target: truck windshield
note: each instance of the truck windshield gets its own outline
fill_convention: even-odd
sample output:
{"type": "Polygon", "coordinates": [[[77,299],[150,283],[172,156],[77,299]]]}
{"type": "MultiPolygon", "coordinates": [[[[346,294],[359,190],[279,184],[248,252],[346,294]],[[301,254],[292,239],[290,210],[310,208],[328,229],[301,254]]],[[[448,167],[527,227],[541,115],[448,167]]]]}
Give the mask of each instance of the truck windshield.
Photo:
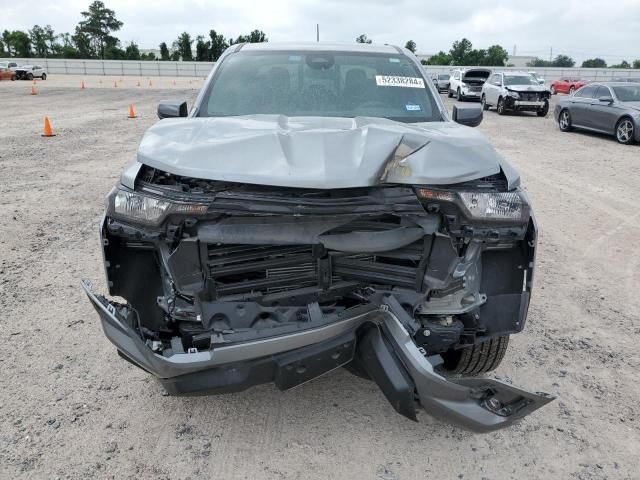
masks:
{"type": "Polygon", "coordinates": [[[419,70],[407,57],[397,54],[361,53],[348,52],[295,51],[289,52],[241,52],[232,54],[224,59],[203,97],[198,116],[236,116],[256,114],[279,114],[290,116],[352,117],[364,116],[386,118],[406,123],[436,121],[443,120],[439,109],[419,70]]]}

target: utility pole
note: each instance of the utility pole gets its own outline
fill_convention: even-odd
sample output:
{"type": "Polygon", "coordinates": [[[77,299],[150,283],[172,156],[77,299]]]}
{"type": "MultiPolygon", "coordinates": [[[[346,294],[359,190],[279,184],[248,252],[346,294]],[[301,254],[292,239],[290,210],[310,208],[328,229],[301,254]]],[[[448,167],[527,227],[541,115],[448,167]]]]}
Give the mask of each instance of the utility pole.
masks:
{"type": "Polygon", "coordinates": [[[319,42],[319,24],[316,24],[316,32],[317,42],[319,42]]]}

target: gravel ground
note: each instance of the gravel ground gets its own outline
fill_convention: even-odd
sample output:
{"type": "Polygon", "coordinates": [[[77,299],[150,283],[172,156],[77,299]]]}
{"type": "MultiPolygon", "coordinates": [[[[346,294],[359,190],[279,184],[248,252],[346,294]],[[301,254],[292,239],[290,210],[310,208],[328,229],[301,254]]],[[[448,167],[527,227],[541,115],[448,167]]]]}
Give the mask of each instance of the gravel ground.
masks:
{"type": "Polygon", "coordinates": [[[557,394],[557,400],[510,429],[478,436],[440,422],[421,411],[418,424],[396,414],[375,385],[339,370],[286,393],[267,385],[227,396],[182,398],[167,396],[150,376],[120,359],[102,333],[97,316],[79,287],[80,277],[91,278],[97,290],[105,291],[97,229],[105,195],[118,179],[122,168],[132,157],[144,130],[156,121],[154,114],[159,99],[171,98],[193,100],[203,79],[154,79],[142,78],[142,87],[135,87],[137,79],[126,77],[113,88],[114,78],[85,78],[86,90],[79,89],[81,77],[53,77],[37,84],[38,96],[29,96],[30,82],[0,82],[0,277],[1,343],[5,353],[0,359],[0,478],[219,478],[276,479],[280,478],[447,479],[622,479],[640,478],[640,402],[638,337],[640,333],[638,185],[640,181],[640,146],[621,146],[608,137],[577,133],[561,133],[552,119],[528,114],[503,116],[489,111],[479,129],[521,172],[541,226],[536,284],[526,332],[513,337],[507,357],[495,375],[521,386],[557,394]],[[57,137],[41,138],[42,116],[49,117],[57,137]],[[127,106],[133,103],[140,118],[127,120],[127,106]]]}

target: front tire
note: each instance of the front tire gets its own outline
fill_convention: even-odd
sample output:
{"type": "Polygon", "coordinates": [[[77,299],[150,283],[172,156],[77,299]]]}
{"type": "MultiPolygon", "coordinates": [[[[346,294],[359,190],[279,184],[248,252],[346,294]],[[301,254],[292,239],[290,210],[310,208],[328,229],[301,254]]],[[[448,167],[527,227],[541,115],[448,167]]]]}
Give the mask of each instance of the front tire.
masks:
{"type": "Polygon", "coordinates": [[[496,110],[499,115],[504,115],[506,112],[505,101],[503,97],[499,97],[497,105],[496,110]]]}
{"type": "Polygon", "coordinates": [[[487,111],[489,110],[489,106],[486,102],[486,99],[484,93],[481,98],[481,103],[483,111],[487,111]]]}
{"type": "Polygon", "coordinates": [[[34,76],[33,78],[33,74],[29,73],[26,76],[27,80],[33,80],[34,76]]]}
{"type": "Polygon", "coordinates": [[[572,130],[571,119],[571,115],[568,109],[563,109],[560,113],[558,118],[558,122],[560,130],[564,132],[568,132],[572,130]]]}
{"type": "Polygon", "coordinates": [[[41,78],[42,80],[46,80],[47,76],[45,73],[43,73],[41,78]]]}
{"type": "Polygon", "coordinates": [[[452,98],[453,97],[453,93],[449,88],[448,93],[448,98],[452,98]]]}
{"type": "Polygon", "coordinates": [[[455,374],[476,375],[486,373],[496,369],[500,364],[504,357],[508,346],[509,336],[506,335],[483,342],[458,350],[449,350],[442,355],[444,362],[443,366],[445,370],[455,374]]]}
{"type": "Polygon", "coordinates": [[[542,109],[537,111],[536,113],[538,117],[546,117],[548,113],[549,109],[549,102],[547,101],[545,101],[545,103],[542,109]]]}
{"type": "Polygon", "coordinates": [[[461,102],[464,101],[464,98],[461,92],[460,88],[458,88],[457,91],[457,100],[461,102]]]}
{"type": "Polygon", "coordinates": [[[634,140],[635,128],[631,118],[625,117],[620,119],[616,125],[616,138],[619,143],[626,145],[632,144],[634,140]]]}

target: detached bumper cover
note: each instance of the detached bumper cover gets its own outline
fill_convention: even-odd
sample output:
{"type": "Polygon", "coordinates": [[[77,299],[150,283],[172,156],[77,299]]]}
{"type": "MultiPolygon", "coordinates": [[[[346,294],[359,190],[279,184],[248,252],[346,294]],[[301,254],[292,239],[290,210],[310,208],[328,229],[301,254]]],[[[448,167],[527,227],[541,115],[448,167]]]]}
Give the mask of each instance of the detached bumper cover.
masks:
{"type": "Polygon", "coordinates": [[[126,359],[157,377],[171,394],[238,391],[259,383],[274,381],[279,388],[285,390],[352,361],[358,354],[375,374],[370,376],[381,388],[396,410],[414,420],[412,400],[415,391],[418,395],[419,401],[428,413],[474,431],[487,432],[508,426],[553,400],[551,396],[541,393],[531,393],[492,379],[472,378],[446,379],[434,371],[441,357],[425,357],[413,342],[408,332],[412,320],[393,297],[389,296],[377,309],[316,328],[303,329],[295,333],[217,347],[207,351],[198,351],[164,357],[153,352],[119,314],[118,307],[101,296],[94,294],[89,283],[85,281],[82,286],[100,317],[105,334],[126,359]],[[363,327],[373,328],[383,341],[372,341],[356,347],[356,331],[363,327]],[[396,372],[397,376],[390,378],[388,372],[396,372]],[[394,365],[389,365],[392,357],[396,359],[394,365]]]}

